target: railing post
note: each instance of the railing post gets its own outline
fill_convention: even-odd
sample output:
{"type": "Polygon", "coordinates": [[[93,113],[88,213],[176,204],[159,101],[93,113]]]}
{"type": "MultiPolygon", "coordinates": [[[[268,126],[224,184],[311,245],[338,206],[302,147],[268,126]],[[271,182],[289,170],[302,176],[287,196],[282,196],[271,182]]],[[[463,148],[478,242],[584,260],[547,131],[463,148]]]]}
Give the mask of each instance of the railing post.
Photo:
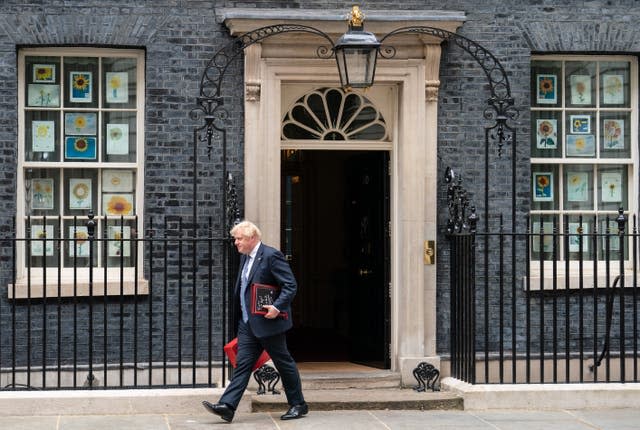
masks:
{"type": "Polygon", "coordinates": [[[620,207],[618,211],[618,216],[616,220],[618,225],[619,249],[619,274],[620,278],[619,285],[620,331],[620,382],[626,382],[625,364],[626,360],[626,354],[625,343],[626,339],[625,330],[625,302],[624,298],[625,280],[624,270],[625,252],[625,240],[626,220],[623,207],[620,207]]]}
{"type": "Polygon", "coordinates": [[[445,173],[445,182],[449,183],[447,191],[449,214],[446,235],[450,242],[450,275],[451,279],[450,300],[450,310],[451,332],[450,341],[451,363],[451,372],[452,376],[470,383],[475,383],[475,242],[478,218],[475,207],[470,207],[470,212],[468,216],[469,200],[466,191],[462,185],[462,178],[456,175],[448,166],[445,173]]]}
{"type": "Polygon", "coordinates": [[[88,362],[89,370],[86,383],[89,389],[93,388],[94,377],[93,372],[93,249],[95,237],[95,231],[96,223],[94,220],[94,214],[91,209],[88,214],[88,220],[86,224],[87,228],[89,243],[89,301],[88,314],[89,312],[88,321],[88,362]]]}

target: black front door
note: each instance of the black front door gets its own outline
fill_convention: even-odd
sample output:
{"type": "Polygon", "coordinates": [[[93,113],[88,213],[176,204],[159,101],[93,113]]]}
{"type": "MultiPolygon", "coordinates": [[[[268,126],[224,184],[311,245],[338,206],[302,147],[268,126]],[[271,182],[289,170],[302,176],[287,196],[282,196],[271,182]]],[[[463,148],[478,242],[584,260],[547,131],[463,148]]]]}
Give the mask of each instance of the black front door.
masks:
{"type": "Polygon", "coordinates": [[[389,215],[388,168],[387,153],[370,152],[351,156],[345,164],[347,196],[347,226],[346,230],[349,268],[350,316],[350,357],[351,361],[383,368],[388,367],[390,339],[388,330],[389,324],[389,215]]]}
{"type": "Polygon", "coordinates": [[[281,248],[289,260],[299,284],[299,291],[294,303],[294,327],[289,334],[290,351],[298,361],[351,361],[383,368],[389,368],[389,235],[389,198],[388,153],[368,151],[282,151],[282,167],[281,248]]]}

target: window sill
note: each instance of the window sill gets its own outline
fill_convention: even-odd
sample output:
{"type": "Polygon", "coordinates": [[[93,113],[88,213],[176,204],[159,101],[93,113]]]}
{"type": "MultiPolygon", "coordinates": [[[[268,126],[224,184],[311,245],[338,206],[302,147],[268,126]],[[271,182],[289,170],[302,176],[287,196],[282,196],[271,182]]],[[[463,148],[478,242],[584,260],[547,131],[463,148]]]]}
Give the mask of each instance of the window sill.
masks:
{"type": "Polygon", "coordinates": [[[88,279],[79,279],[75,281],[72,279],[63,279],[58,283],[57,279],[53,280],[47,279],[45,291],[43,278],[37,279],[32,277],[29,282],[26,278],[18,279],[15,284],[15,289],[13,284],[9,284],[7,288],[8,292],[8,299],[37,299],[45,297],[45,292],[47,298],[68,297],[89,297],[120,296],[145,295],[149,294],[148,280],[144,279],[135,280],[128,278],[121,283],[120,280],[107,281],[106,286],[106,293],[104,283],[102,279],[94,279],[90,288],[88,279]]]}
{"type": "MultiPolygon", "coordinates": [[[[611,288],[616,277],[620,273],[619,270],[611,270],[607,281],[606,273],[599,273],[596,277],[591,273],[583,273],[581,278],[579,272],[570,272],[568,282],[569,290],[575,291],[581,288],[586,289],[592,289],[596,287],[599,289],[611,288]]],[[[539,274],[532,274],[529,279],[530,280],[529,291],[554,291],[554,285],[557,292],[567,291],[566,276],[564,273],[558,273],[555,279],[555,285],[553,274],[545,272],[544,279],[541,278],[539,274]]],[[[633,287],[633,270],[624,270],[624,287],[629,288],[633,287]]],[[[525,276],[522,283],[524,291],[527,291],[527,279],[525,276]]],[[[619,281],[616,288],[621,286],[619,281]]]]}

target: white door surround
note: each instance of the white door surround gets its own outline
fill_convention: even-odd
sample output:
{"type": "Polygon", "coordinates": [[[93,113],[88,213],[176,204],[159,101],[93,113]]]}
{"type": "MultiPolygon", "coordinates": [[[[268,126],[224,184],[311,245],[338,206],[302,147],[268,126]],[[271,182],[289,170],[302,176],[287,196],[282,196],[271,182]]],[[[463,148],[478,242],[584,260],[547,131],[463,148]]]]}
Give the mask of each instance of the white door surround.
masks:
{"type": "MultiPolygon", "coordinates": [[[[440,368],[440,360],[436,353],[436,265],[425,265],[423,258],[424,240],[436,240],[437,222],[437,95],[439,84],[440,40],[430,36],[395,36],[387,41],[397,49],[395,59],[378,61],[375,83],[396,87],[393,137],[390,149],[391,188],[391,369],[402,373],[403,385],[414,385],[412,371],[420,361],[426,361],[440,368]]],[[[339,86],[339,79],[335,59],[317,59],[316,48],[327,41],[316,35],[297,33],[282,33],[245,48],[245,97],[244,200],[245,216],[260,225],[266,243],[280,244],[280,153],[281,149],[282,93],[287,84],[306,83],[328,86],[339,86]]],[[[267,25],[292,23],[310,26],[325,32],[335,41],[346,30],[345,11],[316,11],[293,9],[223,9],[216,11],[234,37],[267,25]]],[[[409,26],[429,26],[455,32],[465,18],[462,12],[423,12],[377,11],[368,15],[366,10],[365,28],[379,37],[397,28],[409,26]]]]}

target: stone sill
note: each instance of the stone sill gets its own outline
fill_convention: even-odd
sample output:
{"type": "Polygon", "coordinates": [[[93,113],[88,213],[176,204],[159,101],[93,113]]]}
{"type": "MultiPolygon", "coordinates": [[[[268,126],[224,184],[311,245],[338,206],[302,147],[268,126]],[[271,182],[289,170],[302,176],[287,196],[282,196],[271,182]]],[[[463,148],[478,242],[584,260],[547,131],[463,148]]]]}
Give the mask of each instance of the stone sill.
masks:
{"type": "MultiPolygon", "coordinates": [[[[584,271],[581,279],[579,272],[569,272],[569,290],[574,291],[579,289],[582,281],[582,289],[591,289],[596,288],[604,291],[607,287],[611,288],[617,275],[620,273],[619,270],[610,270],[607,284],[607,276],[604,270],[595,277],[592,271],[588,272],[584,271]]],[[[541,278],[539,272],[530,276],[530,291],[554,291],[554,279],[551,272],[545,271],[544,278],[541,283],[541,278]]],[[[565,284],[567,276],[560,271],[555,278],[556,291],[561,292],[567,289],[565,284]]],[[[624,288],[633,288],[634,284],[634,275],[632,270],[624,270],[624,288]]],[[[522,278],[522,289],[527,292],[527,277],[522,278]]],[[[620,280],[616,286],[616,290],[621,287],[620,280]]],[[[638,273],[636,280],[640,275],[638,273]]]]}
{"type": "MultiPolygon", "coordinates": [[[[75,285],[73,279],[62,279],[59,284],[57,279],[47,279],[46,286],[46,298],[71,297],[89,297],[120,296],[145,295],[149,294],[148,280],[144,279],[138,279],[137,282],[131,277],[126,277],[121,284],[119,279],[106,282],[106,295],[105,292],[105,286],[102,278],[94,279],[91,288],[88,279],[84,278],[76,280],[75,285]]],[[[38,279],[31,278],[30,283],[30,289],[27,279],[23,278],[16,281],[15,286],[12,284],[7,285],[8,295],[8,299],[39,299],[45,297],[44,283],[42,278],[38,279]]]]}

